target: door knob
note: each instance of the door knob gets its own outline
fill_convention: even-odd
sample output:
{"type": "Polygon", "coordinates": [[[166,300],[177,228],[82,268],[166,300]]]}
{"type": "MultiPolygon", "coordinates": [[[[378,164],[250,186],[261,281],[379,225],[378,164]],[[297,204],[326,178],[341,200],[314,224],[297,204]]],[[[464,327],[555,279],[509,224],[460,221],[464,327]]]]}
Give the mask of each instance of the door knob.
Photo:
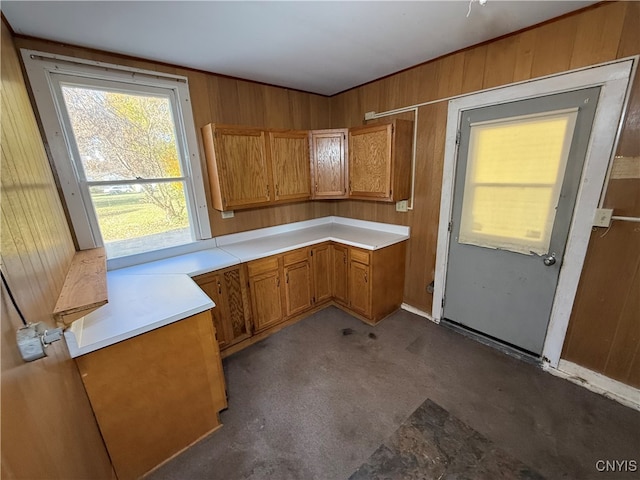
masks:
{"type": "Polygon", "coordinates": [[[550,253],[552,254],[544,255],[543,258],[543,263],[547,266],[551,266],[555,264],[556,262],[555,253],[550,253]]]}

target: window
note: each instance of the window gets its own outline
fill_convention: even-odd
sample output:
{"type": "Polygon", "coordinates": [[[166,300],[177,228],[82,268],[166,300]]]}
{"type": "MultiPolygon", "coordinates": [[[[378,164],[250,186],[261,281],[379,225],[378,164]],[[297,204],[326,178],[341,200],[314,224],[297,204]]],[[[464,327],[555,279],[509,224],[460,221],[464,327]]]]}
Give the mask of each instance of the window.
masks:
{"type": "Polygon", "coordinates": [[[29,76],[78,242],[81,248],[104,246],[109,259],[144,253],[191,243],[211,236],[186,79],[178,77],[164,77],[150,72],[126,71],[114,66],[80,64],[23,52],[29,76]]]}
{"type": "Polygon", "coordinates": [[[459,242],[493,248],[499,248],[526,254],[534,253],[543,254],[548,252],[555,215],[576,120],[577,109],[510,118],[471,124],[469,142],[469,150],[460,228],[459,242]]]}

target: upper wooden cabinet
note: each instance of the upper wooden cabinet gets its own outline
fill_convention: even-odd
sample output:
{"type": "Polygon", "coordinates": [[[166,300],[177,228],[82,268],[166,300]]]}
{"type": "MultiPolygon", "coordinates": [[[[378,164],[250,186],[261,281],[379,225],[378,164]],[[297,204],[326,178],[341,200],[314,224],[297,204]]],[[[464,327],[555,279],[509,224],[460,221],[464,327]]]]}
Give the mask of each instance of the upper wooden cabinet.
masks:
{"type": "Polygon", "coordinates": [[[300,131],[290,130],[288,131],[268,131],[267,135],[269,146],[270,162],[272,170],[274,188],[273,201],[290,201],[307,199],[311,197],[308,131],[300,131]]]}
{"type": "Polygon", "coordinates": [[[396,119],[391,122],[357,127],[349,129],[349,197],[358,199],[386,201],[392,202],[409,198],[411,191],[411,161],[413,130],[413,122],[409,121],[396,119]]]}
{"type": "Polygon", "coordinates": [[[203,141],[205,150],[213,207],[222,211],[267,205],[272,203],[303,200],[311,197],[308,131],[290,130],[268,130],[230,125],[208,124],[202,128],[203,141]]]}
{"type": "Polygon", "coordinates": [[[270,186],[270,171],[266,151],[265,132],[258,129],[210,124],[202,128],[203,139],[207,163],[212,200],[214,208],[218,210],[225,210],[246,208],[269,202],[271,197],[270,186]]]}
{"type": "Polygon", "coordinates": [[[330,130],[315,130],[310,132],[312,191],[312,199],[323,199],[346,198],[347,194],[348,170],[347,165],[348,152],[347,139],[348,129],[334,129],[330,130]]]}

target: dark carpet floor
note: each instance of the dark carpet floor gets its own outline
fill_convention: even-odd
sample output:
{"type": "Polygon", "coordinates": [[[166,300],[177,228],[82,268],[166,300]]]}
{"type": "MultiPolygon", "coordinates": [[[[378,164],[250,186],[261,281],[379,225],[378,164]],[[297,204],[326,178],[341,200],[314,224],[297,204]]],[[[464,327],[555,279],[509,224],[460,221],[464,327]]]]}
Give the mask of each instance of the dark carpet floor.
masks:
{"type": "Polygon", "coordinates": [[[595,466],[598,460],[634,460],[640,464],[640,413],[545,372],[406,311],[400,311],[371,328],[332,306],[224,360],[230,408],[220,414],[224,426],[148,476],[149,480],[232,479],[320,479],[377,478],[366,467],[378,452],[381,461],[411,440],[410,432],[402,427],[411,424],[412,414],[426,410],[433,428],[422,435],[443,440],[429,448],[433,458],[440,458],[439,468],[413,470],[414,477],[388,474],[381,478],[415,478],[439,480],[492,478],[621,479],[640,478],[638,472],[599,473],[595,466]],[[511,473],[529,476],[497,476],[496,472],[511,473]],[[435,450],[453,443],[455,450],[435,450]],[[438,430],[439,417],[448,427],[438,430]]]}

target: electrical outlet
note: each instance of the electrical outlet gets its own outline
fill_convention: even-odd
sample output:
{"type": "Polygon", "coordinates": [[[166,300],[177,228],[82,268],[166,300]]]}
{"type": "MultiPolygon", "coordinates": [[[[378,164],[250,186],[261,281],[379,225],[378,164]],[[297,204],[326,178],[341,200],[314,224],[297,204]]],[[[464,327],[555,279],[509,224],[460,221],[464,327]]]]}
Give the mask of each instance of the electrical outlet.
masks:
{"type": "Polygon", "coordinates": [[[599,227],[603,227],[607,228],[610,226],[613,213],[613,209],[606,209],[600,208],[596,210],[593,222],[593,226],[599,227]]]}
{"type": "Polygon", "coordinates": [[[408,201],[406,200],[401,200],[396,203],[396,211],[399,212],[407,212],[408,210],[408,201]]]}
{"type": "Polygon", "coordinates": [[[221,217],[224,219],[234,218],[234,211],[222,211],[221,213],[221,217]]]}

